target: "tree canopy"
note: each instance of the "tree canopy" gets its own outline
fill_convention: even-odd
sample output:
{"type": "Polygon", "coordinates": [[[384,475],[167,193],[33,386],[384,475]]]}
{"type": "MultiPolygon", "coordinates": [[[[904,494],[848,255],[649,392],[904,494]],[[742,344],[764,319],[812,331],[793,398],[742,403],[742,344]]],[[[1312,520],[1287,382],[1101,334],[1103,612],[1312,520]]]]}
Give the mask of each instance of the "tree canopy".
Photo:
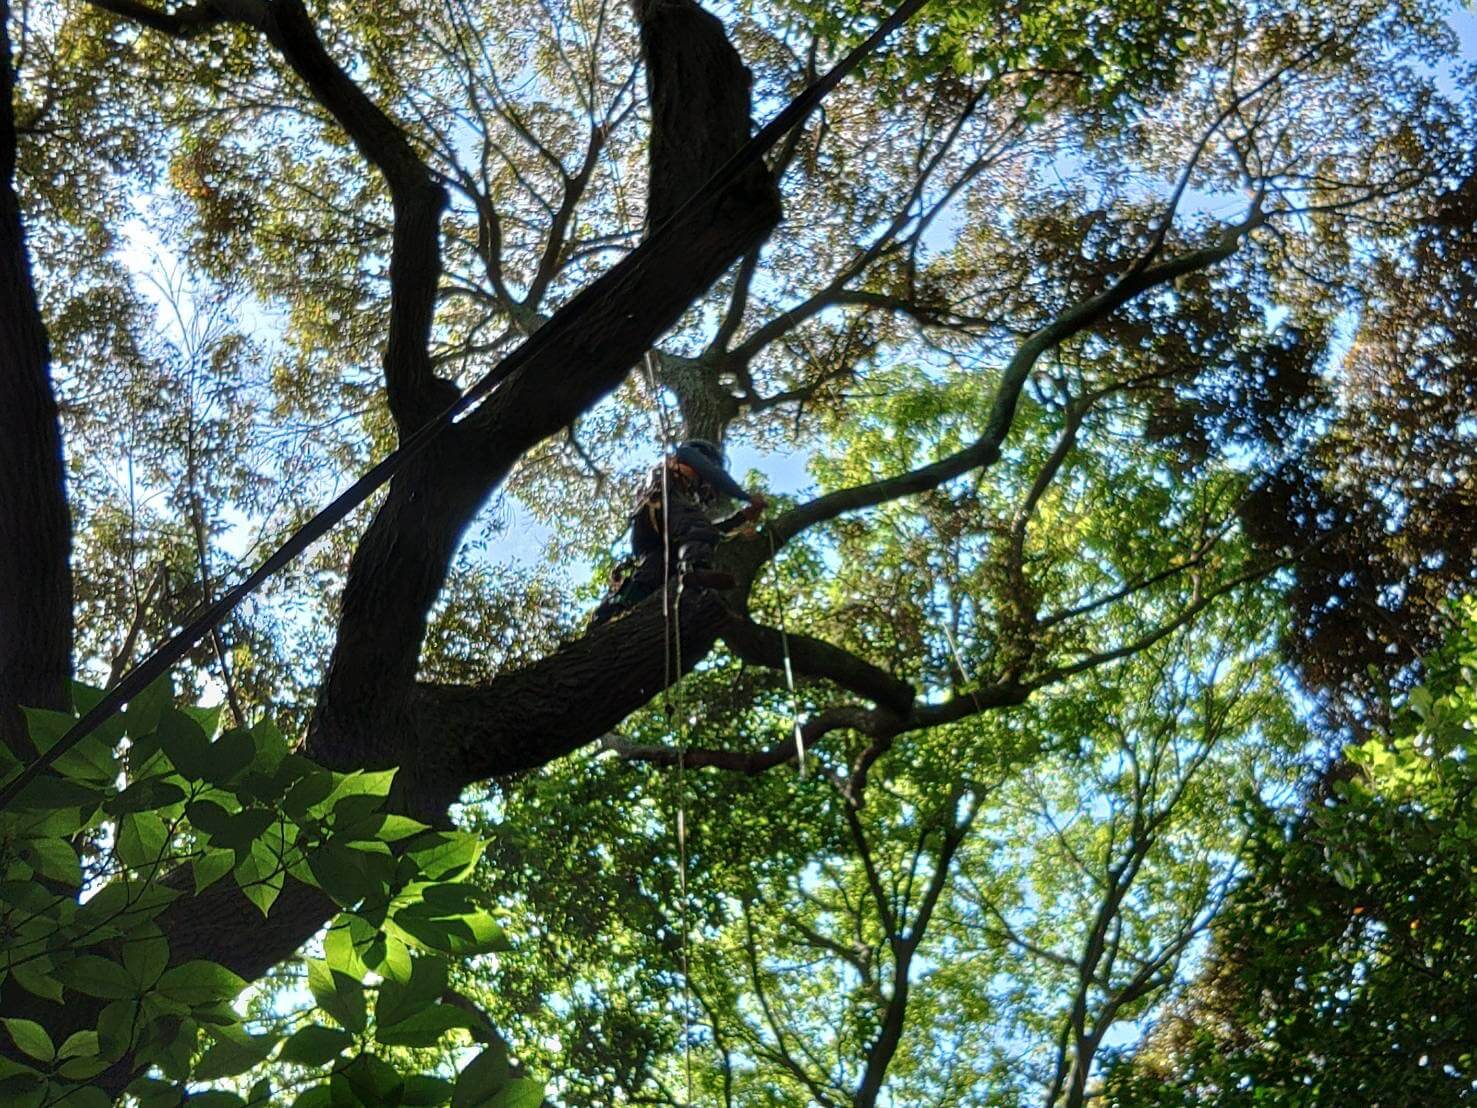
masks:
{"type": "Polygon", "coordinates": [[[1470,16],[1455,3],[1027,0],[928,4],[754,167],[698,207],[681,206],[746,139],[889,14],[873,0],[698,4],[691,0],[408,0],[360,6],[304,0],[24,0],[6,7],[0,203],[0,725],[8,773],[332,496],[523,346],[533,354],[398,472],[386,490],[228,617],[135,709],[83,747],[0,830],[5,1087],[42,1105],[90,1084],[98,1095],[250,1103],[1054,1105],[1399,1100],[1473,1095],[1458,985],[1471,957],[1464,760],[1472,718],[1459,619],[1477,571],[1474,80],[1470,16]],[[592,627],[642,475],[677,441],[720,441],[768,511],[716,552],[734,589],[683,587],[592,627]],[[156,890],[99,924],[120,888],[156,890]]]}

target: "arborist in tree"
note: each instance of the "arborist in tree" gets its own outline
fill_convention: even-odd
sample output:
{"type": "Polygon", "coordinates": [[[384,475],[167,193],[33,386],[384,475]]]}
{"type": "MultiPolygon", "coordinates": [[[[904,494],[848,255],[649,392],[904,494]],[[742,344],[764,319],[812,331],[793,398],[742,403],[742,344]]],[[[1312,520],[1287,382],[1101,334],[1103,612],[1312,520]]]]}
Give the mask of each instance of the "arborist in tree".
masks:
{"type": "Polygon", "coordinates": [[[599,624],[625,611],[661,588],[669,573],[691,586],[725,589],[736,585],[732,575],[713,569],[711,560],[718,541],[757,519],[767,505],[763,494],[747,492],[727,473],[721,449],[705,439],[686,440],[652,470],[641,487],[631,518],[631,557],[619,564],[612,574],[609,593],[592,617],[592,623],[599,624]],[[743,500],[747,506],[733,515],[715,521],[710,514],[721,500],[743,500]]]}

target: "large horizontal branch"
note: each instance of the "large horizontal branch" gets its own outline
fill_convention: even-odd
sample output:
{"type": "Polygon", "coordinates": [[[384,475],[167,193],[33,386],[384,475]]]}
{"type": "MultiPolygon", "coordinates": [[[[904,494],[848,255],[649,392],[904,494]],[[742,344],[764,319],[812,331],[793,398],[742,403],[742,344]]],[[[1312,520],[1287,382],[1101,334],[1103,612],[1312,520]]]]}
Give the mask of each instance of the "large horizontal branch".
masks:
{"type": "Polygon", "coordinates": [[[787,655],[795,673],[823,678],[895,712],[906,712],[913,703],[915,693],[911,685],[894,677],[886,671],[836,645],[803,633],[788,633],[747,620],[732,622],[722,633],[723,640],[740,659],[775,669],[784,669],[787,655]]]}
{"type": "Polygon", "coordinates": [[[1234,254],[1247,234],[1262,224],[1263,216],[1256,210],[1247,220],[1223,230],[1214,243],[1128,274],[1102,293],[1082,301],[1027,337],[1005,367],[982,435],[974,444],[938,461],[899,475],[823,495],[784,514],[771,524],[770,531],[781,545],[810,527],[844,514],[929,490],[977,468],[989,466],[999,459],[1001,448],[1011,428],[1019,398],[1033,368],[1044,354],[1102,321],[1139,294],[1219,262],[1234,254]]]}
{"type": "MultiPolygon", "coordinates": [[[[747,751],[700,748],[684,750],[672,746],[632,744],[620,739],[606,739],[604,747],[626,760],[670,767],[680,764],[685,768],[711,768],[751,775],[756,775],[798,760],[799,746],[793,736],[760,751],[747,751]]],[[[808,751],[827,735],[837,730],[851,730],[866,733],[884,725],[891,715],[878,710],[844,706],[825,710],[801,728],[801,740],[808,751]]]]}
{"type": "MultiPolygon", "coordinates": [[[[825,709],[801,727],[801,739],[807,751],[832,732],[848,730],[872,740],[853,766],[847,791],[854,801],[859,801],[869,769],[905,734],[961,721],[988,711],[1018,706],[1036,692],[1088,671],[1106,666],[1147,650],[1190,624],[1219,599],[1289,563],[1283,558],[1253,566],[1192,597],[1179,611],[1130,640],[1042,670],[1028,677],[984,682],[972,688],[958,690],[947,700],[939,703],[913,702],[904,710],[843,705],[825,709]]],[[[608,739],[603,746],[627,760],[662,765],[682,764],[689,768],[711,768],[756,775],[798,759],[799,746],[793,736],[759,751],[700,748],[681,751],[668,746],[634,744],[608,739]]]]}
{"type": "Polygon", "coordinates": [[[724,627],[735,618],[715,592],[685,588],[678,605],[676,588],[666,604],[660,591],[616,619],[600,625],[551,654],[523,668],[500,675],[483,687],[422,684],[417,694],[416,719],[426,743],[444,747],[448,736],[455,737],[457,763],[444,769],[456,778],[455,792],[473,782],[535,768],[597,740],[704,659],[724,627]]]}

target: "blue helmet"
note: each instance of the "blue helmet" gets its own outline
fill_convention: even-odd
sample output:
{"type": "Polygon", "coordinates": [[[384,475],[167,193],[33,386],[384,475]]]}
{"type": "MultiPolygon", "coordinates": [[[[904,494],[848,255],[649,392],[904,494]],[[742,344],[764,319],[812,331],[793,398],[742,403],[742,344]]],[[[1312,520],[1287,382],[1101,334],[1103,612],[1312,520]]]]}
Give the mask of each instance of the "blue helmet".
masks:
{"type": "Polygon", "coordinates": [[[702,439],[689,439],[678,445],[673,454],[673,459],[692,469],[702,481],[718,493],[747,502],[752,502],[752,497],[726,471],[726,463],[720,447],[711,441],[702,439]]]}

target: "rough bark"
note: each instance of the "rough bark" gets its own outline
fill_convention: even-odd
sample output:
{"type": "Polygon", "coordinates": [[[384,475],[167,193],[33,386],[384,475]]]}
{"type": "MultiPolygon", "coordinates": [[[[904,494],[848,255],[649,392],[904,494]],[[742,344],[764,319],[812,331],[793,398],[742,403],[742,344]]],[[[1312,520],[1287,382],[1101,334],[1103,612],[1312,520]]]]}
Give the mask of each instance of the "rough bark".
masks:
{"type": "MultiPolygon", "coordinates": [[[[720,21],[691,0],[635,0],[633,7],[639,21],[652,120],[649,160],[648,227],[659,227],[748,140],[751,129],[750,91],[753,78],[729,42],[720,21]]],[[[755,165],[739,182],[739,196],[764,199],[773,187],[762,165],[755,165]]]]}
{"type": "Polygon", "coordinates": [[[0,475],[0,684],[0,739],[19,753],[31,752],[19,706],[68,708],[72,645],[71,521],[65,497],[61,438],[49,370],[49,351],[31,276],[14,180],[17,156],[11,47],[8,32],[8,2],[0,0],[0,475]]]}

